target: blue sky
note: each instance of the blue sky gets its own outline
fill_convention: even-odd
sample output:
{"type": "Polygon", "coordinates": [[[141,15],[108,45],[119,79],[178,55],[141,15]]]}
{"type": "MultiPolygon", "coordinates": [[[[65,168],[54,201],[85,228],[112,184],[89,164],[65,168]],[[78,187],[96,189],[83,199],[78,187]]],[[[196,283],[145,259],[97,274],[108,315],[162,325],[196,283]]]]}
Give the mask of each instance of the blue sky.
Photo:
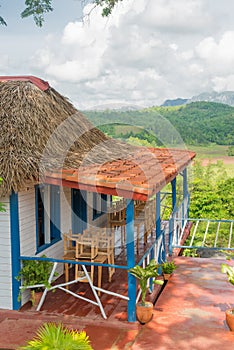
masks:
{"type": "MultiPolygon", "coordinates": [[[[84,24],[80,20],[83,9],[79,0],[54,0],[54,12],[46,16],[46,21],[43,28],[36,28],[32,18],[21,20],[20,13],[24,7],[24,0],[0,0],[0,13],[8,23],[7,27],[0,27],[0,75],[30,74],[38,76],[46,80],[61,93],[69,97],[76,106],[83,109],[102,105],[125,104],[148,106],[161,104],[167,98],[188,97],[207,91],[217,91],[234,90],[234,23],[233,19],[234,0],[125,0],[118,5],[109,19],[102,18],[100,10],[95,9],[84,24]]],[[[88,12],[90,8],[85,7],[84,12],[88,12]]]]}

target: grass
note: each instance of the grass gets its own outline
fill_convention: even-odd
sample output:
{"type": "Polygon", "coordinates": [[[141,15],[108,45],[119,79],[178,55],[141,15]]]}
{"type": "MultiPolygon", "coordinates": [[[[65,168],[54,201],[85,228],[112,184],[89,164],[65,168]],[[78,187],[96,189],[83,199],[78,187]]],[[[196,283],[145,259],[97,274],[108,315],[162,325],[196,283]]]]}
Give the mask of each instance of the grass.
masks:
{"type": "Polygon", "coordinates": [[[219,160],[223,161],[225,170],[226,170],[228,177],[234,177],[234,157],[227,154],[228,146],[220,145],[199,146],[189,145],[191,146],[187,146],[188,149],[193,151],[196,152],[196,159],[207,163],[205,163],[206,165],[209,161],[213,163],[219,160]]]}
{"type": "MultiPolygon", "coordinates": [[[[223,157],[227,157],[228,155],[228,147],[230,146],[222,145],[218,145],[214,144],[216,145],[202,146],[200,146],[188,145],[187,148],[197,153],[197,158],[200,159],[209,159],[223,157]]],[[[232,158],[234,163],[234,157],[230,157],[230,159],[232,158]]]]}
{"type": "Polygon", "coordinates": [[[228,177],[234,177],[234,158],[233,160],[233,164],[224,164],[225,169],[227,173],[228,177]]]}
{"type": "Polygon", "coordinates": [[[126,135],[128,133],[133,132],[131,133],[136,134],[142,132],[142,128],[140,127],[129,125],[114,125],[114,127],[115,135],[119,135],[119,137],[122,133],[122,135],[126,135]]]}

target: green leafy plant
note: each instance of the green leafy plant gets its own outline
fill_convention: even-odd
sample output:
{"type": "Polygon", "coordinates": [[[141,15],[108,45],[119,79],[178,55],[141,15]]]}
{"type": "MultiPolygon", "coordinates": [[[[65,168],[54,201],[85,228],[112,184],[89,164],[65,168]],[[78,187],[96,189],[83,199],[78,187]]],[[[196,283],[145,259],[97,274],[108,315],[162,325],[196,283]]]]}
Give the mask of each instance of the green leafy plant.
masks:
{"type": "MultiPolygon", "coordinates": [[[[153,258],[148,265],[144,268],[138,265],[134,266],[133,268],[129,269],[129,273],[131,274],[139,280],[139,282],[142,294],[142,298],[141,305],[145,307],[145,301],[146,293],[148,289],[147,284],[149,278],[155,278],[159,276],[158,272],[158,268],[161,266],[157,264],[153,258]]],[[[154,280],[154,284],[162,285],[164,281],[158,280],[154,280]]]]}
{"type": "Polygon", "coordinates": [[[173,272],[177,267],[174,262],[175,261],[170,261],[172,262],[165,262],[161,265],[162,271],[165,274],[172,274],[173,272]]]}
{"type": "MultiPolygon", "coordinates": [[[[32,260],[25,260],[19,273],[19,275],[15,278],[19,281],[23,280],[22,281],[22,286],[21,290],[19,294],[18,301],[19,299],[20,301],[22,292],[28,288],[26,287],[43,284],[46,288],[50,288],[50,285],[48,281],[51,271],[52,267],[52,263],[48,261],[32,260]]],[[[45,288],[43,287],[35,287],[37,288],[32,288],[33,292],[37,292],[41,291],[45,288]]],[[[32,292],[32,297],[31,301],[33,302],[34,298],[32,292]]],[[[42,255],[41,257],[46,258],[46,255],[42,255]]]]}
{"type": "MultiPolygon", "coordinates": [[[[45,20],[45,14],[50,13],[55,9],[51,6],[53,5],[53,0],[24,0],[25,5],[26,7],[21,14],[21,18],[26,18],[32,16],[37,26],[42,27],[43,24],[45,20]]],[[[90,1],[86,0],[82,0],[83,4],[90,2],[94,4],[96,6],[100,6],[102,9],[102,16],[104,17],[108,17],[112,12],[117,3],[124,0],[94,0],[90,1]]],[[[7,23],[1,15],[0,18],[0,25],[5,25],[6,27],[7,23]]]]}
{"type": "Polygon", "coordinates": [[[41,326],[38,330],[36,335],[34,339],[28,341],[27,345],[22,347],[18,348],[18,350],[66,350],[92,350],[90,343],[89,338],[84,331],[79,332],[75,330],[69,330],[61,324],[50,323],[46,323],[41,326]]]}
{"type": "Polygon", "coordinates": [[[226,273],[228,277],[228,281],[233,285],[234,285],[234,267],[231,266],[227,264],[222,264],[221,267],[221,271],[222,273],[226,273]]]}

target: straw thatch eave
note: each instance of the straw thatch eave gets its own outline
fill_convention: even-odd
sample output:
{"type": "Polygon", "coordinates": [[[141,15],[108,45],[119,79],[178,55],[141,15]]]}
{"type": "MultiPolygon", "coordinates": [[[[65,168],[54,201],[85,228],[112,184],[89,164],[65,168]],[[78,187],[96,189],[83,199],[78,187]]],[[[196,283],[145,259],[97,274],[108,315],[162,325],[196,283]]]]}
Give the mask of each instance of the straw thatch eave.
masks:
{"type": "Polygon", "coordinates": [[[18,192],[25,188],[25,184],[29,181],[38,182],[40,177],[46,171],[56,168],[77,168],[83,161],[85,164],[96,163],[101,164],[107,160],[116,159],[123,157],[134,151],[134,148],[108,138],[99,130],[92,125],[69,101],[52,88],[43,91],[29,81],[5,81],[0,83],[0,126],[1,130],[0,143],[0,176],[4,179],[0,189],[0,197],[10,194],[12,190],[18,192]]]}

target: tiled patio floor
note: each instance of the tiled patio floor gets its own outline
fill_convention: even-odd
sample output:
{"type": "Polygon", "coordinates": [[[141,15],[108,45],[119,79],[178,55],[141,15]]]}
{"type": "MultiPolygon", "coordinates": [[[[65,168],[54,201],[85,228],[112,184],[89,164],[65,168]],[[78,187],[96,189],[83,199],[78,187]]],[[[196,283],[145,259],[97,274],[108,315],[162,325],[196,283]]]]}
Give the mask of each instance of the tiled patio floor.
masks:
{"type": "MultiPolygon", "coordinates": [[[[222,260],[187,258],[179,257],[175,259],[178,267],[159,298],[155,306],[153,320],[144,326],[136,322],[132,324],[115,317],[113,312],[106,321],[99,317],[94,317],[95,313],[88,313],[88,317],[81,317],[75,316],[72,307],[69,313],[63,315],[56,313],[52,314],[50,310],[37,313],[32,311],[20,312],[0,310],[0,349],[16,349],[18,345],[23,345],[26,340],[32,337],[39,325],[46,321],[63,322],[66,326],[86,330],[90,338],[94,350],[124,350],[128,349],[139,350],[169,350],[173,349],[188,350],[220,350],[230,350],[234,348],[234,334],[228,330],[225,321],[225,309],[234,304],[234,288],[227,283],[225,275],[221,274],[220,267],[222,260]]],[[[105,309],[109,307],[107,302],[105,309]]]]}

